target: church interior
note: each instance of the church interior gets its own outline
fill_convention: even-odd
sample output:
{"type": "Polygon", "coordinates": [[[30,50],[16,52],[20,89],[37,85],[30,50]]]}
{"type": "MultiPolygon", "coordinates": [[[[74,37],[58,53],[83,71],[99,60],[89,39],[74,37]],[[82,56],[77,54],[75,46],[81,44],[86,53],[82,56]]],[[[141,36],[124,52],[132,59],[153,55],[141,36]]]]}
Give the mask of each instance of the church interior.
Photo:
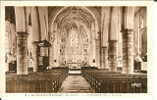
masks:
{"type": "Polygon", "coordinates": [[[6,79],[6,92],[9,93],[147,93],[147,17],[147,7],[143,6],[6,6],[5,9],[5,47],[6,55],[5,53],[6,79]]]}

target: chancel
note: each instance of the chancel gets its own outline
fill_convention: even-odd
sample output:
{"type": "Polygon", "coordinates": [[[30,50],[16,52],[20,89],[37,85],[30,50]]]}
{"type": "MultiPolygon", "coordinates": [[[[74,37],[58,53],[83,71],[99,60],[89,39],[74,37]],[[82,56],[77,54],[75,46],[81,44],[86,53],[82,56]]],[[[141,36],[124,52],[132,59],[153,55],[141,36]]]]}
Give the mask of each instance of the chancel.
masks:
{"type": "Polygon", "coordinates": [[[147,7],[143,6],[93,6],[28,6],[5,6],[5,20],[6,30],[5,39],[6,55],[5,59],[6,67],[6,92],[11,93],[147,93],[147,7]]]}

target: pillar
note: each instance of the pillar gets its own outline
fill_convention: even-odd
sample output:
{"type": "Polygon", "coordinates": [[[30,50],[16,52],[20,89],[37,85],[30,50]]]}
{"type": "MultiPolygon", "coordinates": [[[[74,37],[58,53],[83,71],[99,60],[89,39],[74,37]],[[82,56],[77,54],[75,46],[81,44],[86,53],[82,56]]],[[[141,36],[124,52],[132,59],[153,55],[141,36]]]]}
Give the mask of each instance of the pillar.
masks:
{"type": "Polygon", "coordinates": [[[118,50],[117,44],[117,40],[111,40],[109,41],[110,43],[109,51],[110,49],[109,53],[110,51],[110,56],[109,54],[110,58],[110,68],[111,66],[110,70],[114,72],[118,71],[117,70],[117,63],[118,65],[117,60],[117,48],[118,50]]]}
{"type": "Polygon", "coordinates": [[[40,21],[39,23],[40,25],[41,36],[41,40],[48,40],[49,39],[48,30],[48,7],[38,7],[38,11],[39,15],[38,17],[40,21]]]}
{"type": "Polygon", "coordinates": [[[109,69],[108,58],[108,47],[102,47],[102,69],[111,70],[109,69]]]}
{"type": "Polygon", "coordinates": [[[134,54],[133,56],[134,52],[133,48],[134,50],[133,45],[133,30],[129,29],[125,29],[127,30],[123,30],[123,73],[133,73],[134,69],[134,54]]]}
{"type": "Polygon", "coordinates": [[[121,7],[112,7],[111,10],[111,17],[110,21],[111,21],[110,27],[109,46],[109,55],[111,71],[116,72],[117,70],[118,61],[117,63],[118,54],[118,38],[121,28],[120,30],[121,26],[121,22],[120,21],[121,17],[120,13],[121,15],[121,7]]]}
{"type": "Polygon", "coordinates": [[[109,65],[108,61],[109,63],[108,58],[108,47],[109,33],[110,21],[111,15],[110,17],[111,13],[110,15],[111,11],[111,7],[102,7],[101,15],[102,27],[101,26],[102,30],[101,28],[102,32],[101,39],[102,39],[101,43],[102,49],[101,56],[102,54],[102,69],[109,69],[109,65]]]}
{"type": "Polygon", "coordinates": [[[36,44],[33,44],[32,53],[33,60],[32,65],[33,63],[32,67],[33,65],[33,72],[37,72],[38,66],[38,58],[37,60],[38,56],[38,49],[39,49],[36,44]]]}
{"type": "Polygon", "coordinates": [[[101,57],[100,62],[101,66],[100,64],[101,67],[99,68],[104,69],[104,51],[102,46],[100,50],[101,51],[100,55],[101,57]]]}
{"type": "Polygon", "coordinates": [[[17,74],[19,75],[28,74],[28,57],[27,54],[28,56],[27,52],[28,54],[27,47],[27,40],[28,34],[25,32],[17,32],[17,74]]]}
{"type": "MultiPolygon", "coordinates": [[[[41,37],[40,36],[40,27],[39,23],[40,25],[39,20],[39,14],[38,16],[39,13],[37,9],[37,7],[32,7],[31,11],[31,15],[32,27],[32,41],[33,39],[32,43],[36,42],[34,41],[39,41],[41,37]]],[[[37,49],[39,49],[37,46],[37,44],[33,44],[32,52],[33,62],[32,61],[33,65],[33,72],[37,72],[38,66],[38,60],[39,52],[37,51],[41,51],[37,49]]]]}
{"type": "Polygon", "coordinates": [[[91,35],[91,42],[90,46],[91,54],[90,52],[91,56],[91,59],[90,57],[91,61],[91,66],[99,67],[96,65],[96,56],[97,58],[96,51],[96,40],[97,42],[96,38],[96,34],[95,31],[96,33],[95,29],[94,24],[93,22],[91,25],[91,30],[90,30],[92,34],[91,35]]]}
{"type": "Polygon", "coordinates": [[[123,36],[123,73],[127,73],[129,74],[134,72],[134,34],[133,36],[134,32],[133,30],[134,26],[134,7],[125,7],[124,10],[124,29],[122,30],[123,36]]]}
{"type": "Polygon", "coordinates": [[[17,40],[17,74],[20,75],[24,75],[28,74],[28,59],[27,54],[28,56],[27,52],[28,54],[27,47],[27,39],[28,35],[27,30],[26,13],[26,8],[24,7],[15,7],[15,12],[16,24],[17,40]]]}
{"type": "MultiPolygon", "coordinates": [[[[54,53],[53,55],[54,51],[54,40],[51,40],[50,42],[52,46],[49,48],[50,55],[49,53],[50,57],[49,59],[50,63],[49,61],[50,65],[50,66],[54,66],[54,53]]],[[[53,36],[53,34],[51,38],[55,38],[53,36]]],[[[51,32],[51,34],[52,34],[52,33],[51,32]]]]}
{"type": "MultiPolygon", "coordinates": [[[[100,69],[101,69],[100,62],[100,56],[101,58],[100,53],[101,55],[100,50],[100,36],[99,39],[96,39],[96,57],[95,62],[96,60],[96,66],[100,69]]],[[[96,34],[101,34],[99,33],[98,33],[96,34]]]]}

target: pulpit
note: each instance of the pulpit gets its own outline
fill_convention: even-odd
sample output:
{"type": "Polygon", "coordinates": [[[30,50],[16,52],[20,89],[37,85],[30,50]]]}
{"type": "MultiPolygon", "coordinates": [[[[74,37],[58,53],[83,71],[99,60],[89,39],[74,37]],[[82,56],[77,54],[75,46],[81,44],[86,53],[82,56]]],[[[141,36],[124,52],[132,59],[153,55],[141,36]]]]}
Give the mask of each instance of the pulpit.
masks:
{"type": "Polygon", "coordinates": [[[33,42],[37,45],[38,51],[37,50],[38,60],[38,66],[37,70],[40,71],[46,71],[46,69],[49,64],[49,47],[52,45],[48,42],[50,41],[44,40],[40,41],[37,41],[33,42]]]}

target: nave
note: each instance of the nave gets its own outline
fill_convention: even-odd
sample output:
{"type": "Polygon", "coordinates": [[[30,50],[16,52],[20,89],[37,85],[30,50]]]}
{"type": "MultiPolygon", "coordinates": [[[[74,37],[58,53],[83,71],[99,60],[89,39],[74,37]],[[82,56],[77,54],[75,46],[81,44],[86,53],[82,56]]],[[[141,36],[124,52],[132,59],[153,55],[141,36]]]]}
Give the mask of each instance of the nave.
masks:
{"type": "Polygon", "coordinates": [[[147,70],[149,66],[147,66],[147,55],[148,57],[147,48],[147,7],[143,6],[64,6],[32,6],[28,7],[22,6],[5,6],[5,19],[6,25],[5,40],[5,57],[4,61],[6,65],[6,92],[9,93],[66,93],[68,92],[73,93],[142,93],[147,93],[147,70]],[[72,69],[74,74],[79,74],[74,71],[78,70],[81,72],[80,75],[72,75],[72,69]]]}

